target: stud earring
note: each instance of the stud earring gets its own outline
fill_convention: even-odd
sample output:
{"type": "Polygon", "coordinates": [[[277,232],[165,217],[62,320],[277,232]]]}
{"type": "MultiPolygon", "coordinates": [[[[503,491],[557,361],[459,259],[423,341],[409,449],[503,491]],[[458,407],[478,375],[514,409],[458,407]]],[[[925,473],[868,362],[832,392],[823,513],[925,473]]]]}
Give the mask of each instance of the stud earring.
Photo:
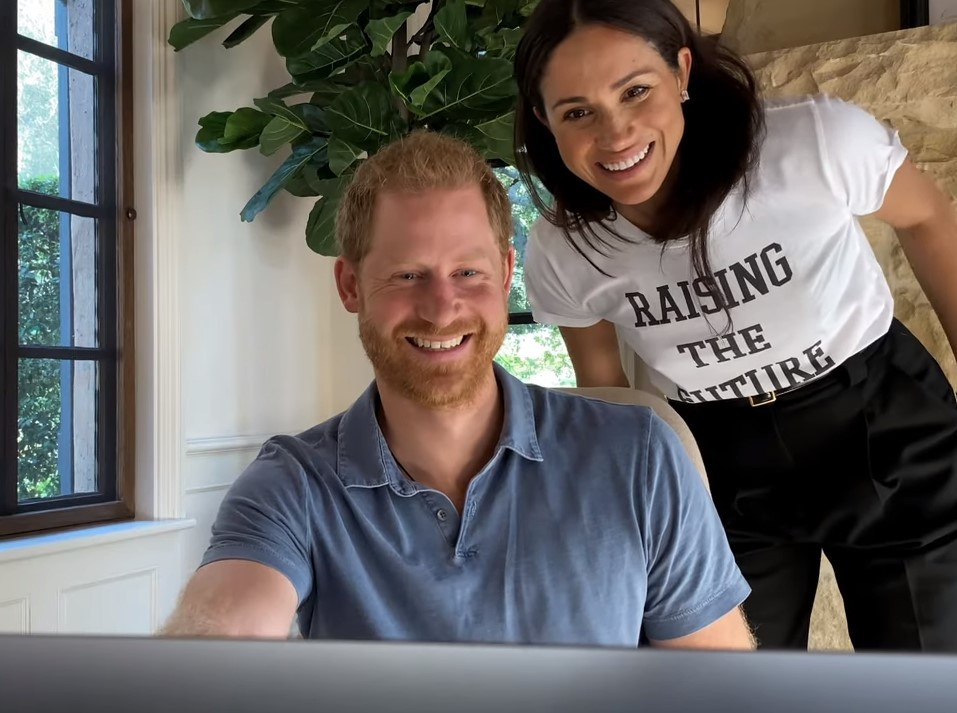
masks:
{"type": "Polygon", "coordinates": [[[680,94],[680,96],[682,103],[686,102],[690,100],[690,96],[687,90],[682,90],[680,94]]]}

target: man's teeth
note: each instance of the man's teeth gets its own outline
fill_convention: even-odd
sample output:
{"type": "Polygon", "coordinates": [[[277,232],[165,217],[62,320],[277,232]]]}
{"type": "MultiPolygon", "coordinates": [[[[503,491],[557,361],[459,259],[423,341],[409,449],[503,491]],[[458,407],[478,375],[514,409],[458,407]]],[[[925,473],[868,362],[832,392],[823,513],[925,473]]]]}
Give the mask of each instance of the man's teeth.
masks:
{"type": "Polygon", "coordinates": [[[651,147],[650,143],[641,153],[625,161],[609,164],[602,163],[603,168],[610,171],[624,171],[634,166],[646,157],[651,147]]]}
{"type": "Polygon", "coordinates": [[[414,344],[420,348],[436,350],[444,350],[451,349],[460,345],[464,341],[464,336],[461,336],[454,339],[443,341],[432,341],[419,338],[413,337],[414,344]]]}

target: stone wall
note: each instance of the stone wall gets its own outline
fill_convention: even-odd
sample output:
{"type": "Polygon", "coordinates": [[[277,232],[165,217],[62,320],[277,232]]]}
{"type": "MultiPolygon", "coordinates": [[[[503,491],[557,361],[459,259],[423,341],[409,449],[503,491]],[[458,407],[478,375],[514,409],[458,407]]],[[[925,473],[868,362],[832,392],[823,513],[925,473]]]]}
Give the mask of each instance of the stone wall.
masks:
{"type": "MultiPolygon", "coordinates": [[[[766,94],[772,96],[825,93],[856,103],[897,129],[914,162],[935,179],[950,196],[957,196],[957,23],[894,32],[752,55],[748,57],[766,94]]],[[[898,317],[910,327],[941,363],[953,384],[957,387],[957,364],[939,322],[915,278],[891,228],[875,220],[864,219],[863,224],[892,288],[898,317]]]]}
{"type": "Polygon", "coordinates": [[[728,6],[722,37],[724,44],[742,54],[775,50],[852,37],[857,37],[900,29],[900,0],[762,0],[732,0],[728,6]]]}
{"type": "MultiPolygon", "coordinates": [[[[915,163],[938,181],[939,185],[952,196],[957,196],[957,23],[874,35],[752,55],[748,57],[767,96],[825,93],[859,104],[898,130],[915,163]]],[[[893,291],[897,316],[909,326],[940,362],[957,388],[957,365],[941,326],[908,265],[892,229],[876,220],[864,218],[863,225],[893,291]]],[[[850,647],[842,603],[830,565],[825,560],[813,616],[810,648],[815,649],[845,649],[850,647]]]]}

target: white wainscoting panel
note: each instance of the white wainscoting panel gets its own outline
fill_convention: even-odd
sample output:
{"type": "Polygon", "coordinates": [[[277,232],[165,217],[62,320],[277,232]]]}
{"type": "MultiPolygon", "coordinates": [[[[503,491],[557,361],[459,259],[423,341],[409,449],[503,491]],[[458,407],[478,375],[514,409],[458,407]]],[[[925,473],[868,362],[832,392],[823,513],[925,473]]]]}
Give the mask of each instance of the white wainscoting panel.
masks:
{"type": "Polygon", "coordinates": [[[20,598],[12,601],[0,602],[0,633],[25,634],[29,633],[30,629],[29,622],[29,600],[25,598],[20,598]]]}

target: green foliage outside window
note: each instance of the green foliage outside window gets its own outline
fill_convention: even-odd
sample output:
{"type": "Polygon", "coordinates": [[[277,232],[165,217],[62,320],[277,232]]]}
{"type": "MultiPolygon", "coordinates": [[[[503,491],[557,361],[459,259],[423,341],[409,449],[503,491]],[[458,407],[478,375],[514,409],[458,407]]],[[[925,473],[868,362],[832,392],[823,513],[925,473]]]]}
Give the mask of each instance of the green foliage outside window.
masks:
{"type": "MultiPolygon", "coordinates": [[[[18,371],[18,393],[20,408],[18,439],[18,500],[52,497],[60,494],[60,481],[58,469],[58,438],[60,427],[61,404],[59,363],[45,359],[25,359],[20,361],[18,371]]],[[[60,280],[60,213],[22,205],[19,215],[19,340],[21,344],[58,344],[60,340],[59,288],[60,280]]],[[[55,196],[58,192],[57,178],[36,178],[27,182],[24,189],[55,196]]]]}

